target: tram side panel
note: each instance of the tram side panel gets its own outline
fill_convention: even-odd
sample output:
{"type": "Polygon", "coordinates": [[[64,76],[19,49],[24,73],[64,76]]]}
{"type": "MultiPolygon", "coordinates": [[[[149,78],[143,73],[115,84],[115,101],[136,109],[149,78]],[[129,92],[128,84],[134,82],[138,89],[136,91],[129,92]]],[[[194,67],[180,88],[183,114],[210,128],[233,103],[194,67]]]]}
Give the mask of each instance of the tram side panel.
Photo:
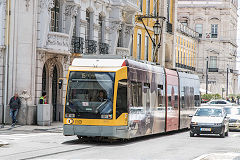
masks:
{"type": "Polygon", "coordinates": [[[176,71],[165,69],[166,77],[166,129],[167,133],[169,131],[178,130],[179,128],[179,107],[178,82],[178,76],[176,71]]]}
{"type": "Polygon", "coordinates": [[[191,119],[189,116],[189,115],[194,113],[195,109],[195,105],[194,94],[196,89],[197,89],[195,85],[196,78],[195,75],[179,72],[178,75],[179,73],[180,91],[180,129],[187,128],[190,126],[191,119]]]}
{"type": "MultiPolygon", "coordinates": [[[[164,81],[159,79],[162,78],[160,74],[153,72],[153,68],[141,70],[136,68],[129,68],[128,79],[128,89],[129,115],[128,124],[130,129],[129,132],[129,137],[131,138],[164,132],[165,125],[165,115],[162,110],[159,112],[158,101],[157,103],[158,93],[158,88],[161,84],[157,85],[157,81],[164,81]]],[[[163,98],[163,87],[161,87],[161,95],[163,98]]]]}

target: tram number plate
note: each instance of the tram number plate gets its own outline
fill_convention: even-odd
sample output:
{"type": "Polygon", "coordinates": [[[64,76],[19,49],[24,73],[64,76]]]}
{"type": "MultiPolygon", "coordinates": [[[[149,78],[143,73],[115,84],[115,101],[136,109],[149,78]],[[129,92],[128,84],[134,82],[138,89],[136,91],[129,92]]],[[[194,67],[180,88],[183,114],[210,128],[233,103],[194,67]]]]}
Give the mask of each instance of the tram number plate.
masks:
{"type": "Polygon", "coordinates": [[[200,131],[211,131],[211,128],[200,128],[200,131]]]}

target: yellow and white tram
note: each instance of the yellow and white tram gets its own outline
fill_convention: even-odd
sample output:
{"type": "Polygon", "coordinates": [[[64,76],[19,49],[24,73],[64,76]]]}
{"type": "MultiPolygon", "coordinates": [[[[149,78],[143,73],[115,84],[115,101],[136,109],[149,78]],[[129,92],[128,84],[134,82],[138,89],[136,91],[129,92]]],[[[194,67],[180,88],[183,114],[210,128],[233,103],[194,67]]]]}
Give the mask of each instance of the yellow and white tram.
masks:
{"type": "Polygon", "coordinates": [[[165,69],[161,67],[138,62],[126,59],[90,59],[76,58],[69,68],[65,108],[64,109],[64,118],[63,135],[76,135],[79,137],[97,137],[120,138],[126,139],[153,134],[161,133],[188,127],[190,122],[188,115],[192,113],[196,104],[199,104],[200,98],[199,85],[199,80],[197,76],[184,73],[177,73],[176,71],[165,69]]]}

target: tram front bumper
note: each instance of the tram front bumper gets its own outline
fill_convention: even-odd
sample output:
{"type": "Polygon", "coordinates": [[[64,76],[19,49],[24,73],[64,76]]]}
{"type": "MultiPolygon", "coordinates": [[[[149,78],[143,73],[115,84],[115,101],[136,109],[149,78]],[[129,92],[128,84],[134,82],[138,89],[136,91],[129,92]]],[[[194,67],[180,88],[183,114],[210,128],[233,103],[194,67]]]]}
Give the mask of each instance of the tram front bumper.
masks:
{"type": "Polygon", "coordinates": [[[100,137],[98,136],[104,137],[121,138],[129,138],[128,126],[97,126],[79,125],[66,125],[66,123],[63,127],[63,133],[65,136],[76,135],[81,136],[96,137],[100,137]]]}

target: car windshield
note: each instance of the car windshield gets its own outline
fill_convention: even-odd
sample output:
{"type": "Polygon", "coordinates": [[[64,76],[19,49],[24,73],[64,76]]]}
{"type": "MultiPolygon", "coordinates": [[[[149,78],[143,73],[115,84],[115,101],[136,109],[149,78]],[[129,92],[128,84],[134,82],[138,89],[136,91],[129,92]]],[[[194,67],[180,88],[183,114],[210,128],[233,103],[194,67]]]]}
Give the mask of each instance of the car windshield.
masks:
{"type": "Polygon", "coordinates": [[[211,104],[228,104],[226,103],[228,102],[224,101],[218,100],[220,101],[214,101],[208,102],[211,104]]]}
{"type": "Polygon", "coordinates": [[[227,114],[236,115],[240,115],[240,108],[224,108],[224,110],[225,110],[227,114]]]}
{"type": "Polygon", "coordinates": [[[222,110],[221,109],[211,108],[200,108],[196,111],[195,116],[208,116],[221,117],[222,115],[222,110]]]}
{"type": "Polygon", "coordinates": [[[70,114],[70,116],[74,114],[76,118],[90,118],[95,119],[107,117],[112,119],[113,107],[113,93],[115,73],[111,72],[87,72],[71,71],[69,77],[67,95],[65,111],[65,116],[70,114]]]}

